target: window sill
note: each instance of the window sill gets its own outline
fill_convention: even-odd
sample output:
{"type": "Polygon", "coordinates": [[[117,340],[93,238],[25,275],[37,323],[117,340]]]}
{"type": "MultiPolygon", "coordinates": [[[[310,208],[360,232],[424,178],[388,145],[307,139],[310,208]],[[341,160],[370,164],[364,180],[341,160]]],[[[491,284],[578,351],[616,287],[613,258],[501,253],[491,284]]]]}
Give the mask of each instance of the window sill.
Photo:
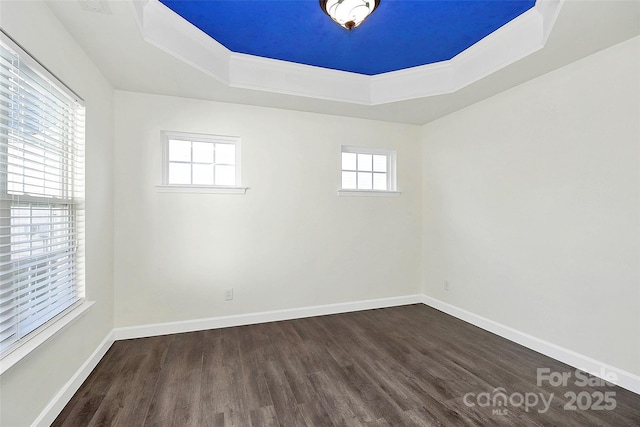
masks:
{"type": "Polygon", "coordinates": [[[158,192],[165,193],[182,193],[211,194],[231,194],[244,195],[248,189],[248,187],[214,186],[196,186],[174,185],[158,185],[156,187],[158,192]]]}
{"type": "Polygon", "coordinates": [[[82,315],[95,303],[92,301],[84,301],[75,307],[51,320],[48,325],[43,328],[38,332],[33,332],[31,337],[25,338],[23,342],[3,357],[0,362],[0,374],[5,372],[53,336],[82,315]]]}
{"type": "Polygon", "coordinates": [[[363,197],[399,197],[402,193],[398,191],[392,191],[370,190],[338,190],[338,196],[363,197]]]}

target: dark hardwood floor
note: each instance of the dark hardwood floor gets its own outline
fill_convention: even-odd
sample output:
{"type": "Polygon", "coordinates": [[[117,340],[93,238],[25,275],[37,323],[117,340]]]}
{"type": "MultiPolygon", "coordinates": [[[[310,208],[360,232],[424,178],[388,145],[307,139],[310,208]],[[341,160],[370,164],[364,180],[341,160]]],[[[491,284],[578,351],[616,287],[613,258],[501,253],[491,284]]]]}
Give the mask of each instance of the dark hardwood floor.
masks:
{"type": "Polygon", "coordinates": [[[602,384],[590,376],[591,386],[584,386],[581,373],[568,366],[423,305],[411,305],[392,308],[116,342],[54,422],[54,426],[357,426],[633,426],[640,426],[640,396],[618,387],[602,384]],[[547,374],[538,385],[537,368],[548,369],[547,374]],[[555,382],[563,374],[568,377],[565,385],[555,382]]]}

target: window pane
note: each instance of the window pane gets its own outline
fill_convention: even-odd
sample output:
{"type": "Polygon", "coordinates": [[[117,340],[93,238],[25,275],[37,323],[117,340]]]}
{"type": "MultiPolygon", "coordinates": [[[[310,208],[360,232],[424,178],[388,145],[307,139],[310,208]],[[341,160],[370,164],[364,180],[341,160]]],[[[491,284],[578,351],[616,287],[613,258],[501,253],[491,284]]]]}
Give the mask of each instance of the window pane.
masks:
{"type": "Polygon", "coordinates": [[[84,298],[84,274],[81,262],[84,233],[83,187],[85,110],[80,100],[67,96],[68,90],[16,46],[0,32],[0,131],[0,242],[0,356],[4,356],[28,334],[51,321],[60,313],[84,298]]]}
{"type": "Polygon", "coordinates": [[[224,186],[228,185],[230,186],[235,185],[235,166],[215,166],[215,185],[220,185],[224,186]]]}
{"type": "Polygon", "coordinates": [[[193,164],[193,185],[214,185],[213,165],[193,164]]]}
{"type": "Polygon", "coordinates": [[[368,190],[372,189],[372,173],[366,173],[358,172],[358,186],[357,184],[358,189],[368,190]]]}
{"type": "Polygon", "coordinates": [[[193,142],[193,162],[204,163],[213,163],[213,148],[214,144],[205,142],[193,142]]]}
{"type": "Polygon", "coordinates": [[[173,163],[169,163],[169,184],[191,184],[191,164],[173,163]]]}
{"type": "Polygon", "coordinates": [[[220,144],[215,144],[215,155],[216,153],[215,160],[216,164],[220,164],[235,165],[235,150],[236,148],[234,144],[222,144],[218,143],[220,144]]]}
{"type": "Polygon", "coordinates": [[[373,155],[373,170],[376,172],[387,172],[387,156],[385,155],[373,155]]]}
{"type": "Polygon", "coordinates": [[[372,169],[372,155],[368,154],[359,154],[357,155],[358,159],[358,170],[361,171],[371,171],[372,169]]]}
{"type": "MultiPolygon", "coordinates": [[[[342,155],[342,170],[356,170],[356,154],[354,153],[347,153],[343,152],[342,155]]],[[[355,181],[355,175],[354,177],[354,183],[355,181]]],[[[344,184],[343,187],[344,189],[344,184]]]]}
{"type": "Polygon", "coordinates": [[[342,175],[342,189],[357,189],[356,182],[356,172],[344,172],[343,170],[342,175]]]}
{"type": "Polygon", "coordinates": [[[169,161],[184,161],[191,162],[191,141],[173,140],[169,140],[169,161]]]}
{"type": "Polygon", "coordinates": [[[387,174],[385,173],[374,173],[373,178],[373,189],[376,190],[387,190],[387,174]]]}

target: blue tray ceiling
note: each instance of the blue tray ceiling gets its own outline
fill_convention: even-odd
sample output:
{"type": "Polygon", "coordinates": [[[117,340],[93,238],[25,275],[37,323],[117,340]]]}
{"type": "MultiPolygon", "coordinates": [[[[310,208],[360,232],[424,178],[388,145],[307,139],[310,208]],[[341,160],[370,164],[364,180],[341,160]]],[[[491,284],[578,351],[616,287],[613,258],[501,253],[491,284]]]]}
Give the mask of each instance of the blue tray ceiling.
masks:
{"type": "Polygon", "coordinates": [[[431,0],[406,1],[402,0],[382,0],[376,11],[359,27],[350,32],[334,23],[320,8],[317,0],[160,0],[169,8],[230,50],[240,53],[367,75],[373,75],[448,60],[536,5],[534,0],[491,0],[487,1],[431,0]]]}

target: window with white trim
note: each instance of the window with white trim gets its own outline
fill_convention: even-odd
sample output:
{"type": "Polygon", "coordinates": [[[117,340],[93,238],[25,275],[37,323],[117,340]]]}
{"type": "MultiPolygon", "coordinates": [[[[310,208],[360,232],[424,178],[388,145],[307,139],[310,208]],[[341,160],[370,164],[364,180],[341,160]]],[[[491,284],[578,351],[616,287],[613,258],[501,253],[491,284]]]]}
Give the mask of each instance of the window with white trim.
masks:
{"type": "Polygon", "coordinates": [[[2,32],[0,33],[0,356],[4,357],[43,328],[47,327],[84,300],[83,237],[84,157],[84,102],[2,32]]]}
{"type": "Polygon", "coordinates": [[[186,189],[193,188],[241,188],[240,151],[240,137],[173,132],[162,132],[163,146],[163,186],[186,189]]]}
{"type": "Polygon", "coordinates": [[[395,150],[370,148],[347,146],[342,146],[341,171],[341,186],[342,190],[392,192],[396,192],[395,167],[395,150]]]}

